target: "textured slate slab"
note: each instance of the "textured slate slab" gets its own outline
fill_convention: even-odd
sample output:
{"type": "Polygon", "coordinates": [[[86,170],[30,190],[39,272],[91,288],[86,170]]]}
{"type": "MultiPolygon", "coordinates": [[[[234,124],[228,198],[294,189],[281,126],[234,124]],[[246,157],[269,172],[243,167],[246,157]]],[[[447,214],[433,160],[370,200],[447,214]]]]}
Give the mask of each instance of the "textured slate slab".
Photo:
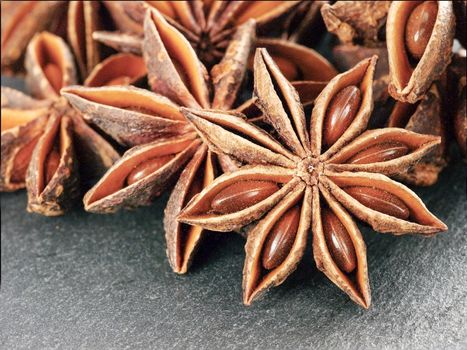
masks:
{"type": "Polygon", "coordinates": [[[165,248],[161,219],[166,197],[160,198],[151,206],[134,211],[105,216],[87,214],[78,208],[65,217],[46,218],[25,212],[26,196],[24,192],[0,195],[2,217],[1,227],[2,281],[0,296],[0,349],[23,348],[247,348],[412,349],[467,349],[467,253],[465,177],[464,166],[459,158],[442,174],[440,182],[430,189],[415,189],[430,209],[450,226],[450,231],[429,239],[414,236],[398,237],[377,234],[361,225],[368,248],[368,261],[373,300],[372,309],[365,311],[356,306],[315,268],[310,251],[298,270],[281,286],[268,293],[265,298],[248,308],[241,304],[241,276],[244,252],[242,238],[228,234],[212,234],[206,240],[191,272],[186,277],[172,274],[165,257],[165,248]]]}

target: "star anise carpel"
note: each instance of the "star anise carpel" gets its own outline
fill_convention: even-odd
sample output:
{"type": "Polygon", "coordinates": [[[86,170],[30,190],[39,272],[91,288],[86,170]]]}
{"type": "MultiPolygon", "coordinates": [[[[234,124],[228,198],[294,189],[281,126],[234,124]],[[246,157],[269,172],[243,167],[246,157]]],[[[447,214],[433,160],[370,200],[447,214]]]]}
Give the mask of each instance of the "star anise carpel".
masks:
{"type": "Polygon", "coordinates": [[[239,160],[244,166],[217,178],[189,202],[178,217],[181,222],[216,231],[239,230],[249,225],[243,279],[244,303],[249,304],[269,288],[281,284],[296,268],[304,253],[308,238],[311,232],[314,259],[318,268],[356,303],[367,308],[371,302],[367,268],[365,244],[354,218],[367,223],[376,231],[383,233],[432,235],[448,228],[430,212],[414,192],[389,177],[409,167],[440,143],[440,137],[419,134],[398,128],[386,128],[365,131],[373,108],[372,90],[373,76],[377,57],[365,59],[349,70],[334,77],[315,101],[309,124],[297,92],[281,72],[265,49],[257,49],[254,65],[255,81],[254,94],[258,107],[276,132],[275,137],[240,117],[220,111],[208,111],[186,108],[182,111],[212,151],[239,160]]]}

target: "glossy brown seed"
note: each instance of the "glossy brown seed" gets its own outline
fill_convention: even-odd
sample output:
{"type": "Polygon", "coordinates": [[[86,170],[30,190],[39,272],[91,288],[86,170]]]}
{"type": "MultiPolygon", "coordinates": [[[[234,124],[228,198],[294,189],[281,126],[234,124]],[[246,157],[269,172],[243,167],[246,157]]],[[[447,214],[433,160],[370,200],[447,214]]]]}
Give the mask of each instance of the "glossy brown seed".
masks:
{"type": "Polygon", "coordinates": [[[18,151],[14,160],[13,170],[11,177],[11,181],[15,183],[20,183],[25,181],[26,172],[35,146],[37,145],[38,137],[31,141],[18,151]]]}
{"type": "Polygon", "coordinates": [[[300,220],[300,209],[298,206],[294,206],[285,213],[274,226],[269,233],[264,245],[262,259],[263,267],[268,270],[274,269],[282,263],[288,255],[294,243],[300,220]]]}
{"type": "Polygon", "coordinates": [[[221,190],[213,199],[211,203],[211,207],[216,213],[227,214],[242,210],[251,206],[265,199],[280,189],[276,183],[269,181],[259,181],[253,180],[251,181],[243,181],[235,183],[221,190]]]}
{"type": "Polygon", "coordinates": [[[125,76],[119,76],[121,77],[117,77],[110,80],[105,83],[106,86],[121,85],[126,85],[129,80],[129,77],[125,76]]]}
{"type": "Polygon", "coordinates": [[[50,181],[55,173],[59,165],[60,161],[60,155],[58,151],[54,149],[48,154],[47,159],[45,165],[45,185],[47,185],[50,181]]]}
{"type": "Polygon", "coordinates": [[[165,155],[158,157],[152,158],[148,160],[141,163],[134,168],[127,177],[126,181],[127,185],[131,185],[147,176],[156,171],[173,159],[174,155],[165,155]]]}
{"type": "Polygon", "coordinates": [[[343,89],[336,94],[330,103],[326,112],[323,128],[323,141],[326,146],[329,147],[334,144],[347,129],[354,119],[359,109],[361,101],[361,91],[357,86],[352,85],[343,89]]]}
{"type": "Polygon", "coordinates": [[[53,89],[54,89],[58,94],[62,86],[62,74],[60,68],[55,64],[47,64],[44,68],[43,70],[46,77],[53,89]]]}
{"type": "Polygon", "coordinates": [[[436,1],[425,1],[414,8],[407,21],[405,35],[405,44],[411,56],[417,60],[422,57],[431,36],[434,25],[436,21],[438,7],[436,1]]]}
{"type": "Polygon", "coordinates": [[[409,148],[405,145],[399,142],[386,142],[377,144],[370,147],[359,152],[350,158],[347,162],[350,164],[365,164],[381,162],[387,161],[398,158],[405,155],[409,152],[409,148]]]}
{"type": "Polygon", "coordinates": [[[284,76],[290,81],[297,80],[299,77],[299,71],[297,67],[294,63],[287,59],[283,57],[279,56],[273,56],[273,60],[277,65],[284,76]]]}
{"type": "Polygon", "coordinates": [[[353,243],[345,227],[334,213],[329,208],[324,208],[322,211],[322,221],[324,234],[327,246],[334,262],[335,262],[339,269],[347,273],[354,271],[357,265],[357,261],[356,254],[353,243]]]}
{"type": "Polygon", "coordinates": [[[404,202],[394,195],[386,191],[372,187],[360,186],[344,187],[343,190],[365,206],[381,213],[401,219],[406,220],[410,215],[409,209],[404,202]]]}

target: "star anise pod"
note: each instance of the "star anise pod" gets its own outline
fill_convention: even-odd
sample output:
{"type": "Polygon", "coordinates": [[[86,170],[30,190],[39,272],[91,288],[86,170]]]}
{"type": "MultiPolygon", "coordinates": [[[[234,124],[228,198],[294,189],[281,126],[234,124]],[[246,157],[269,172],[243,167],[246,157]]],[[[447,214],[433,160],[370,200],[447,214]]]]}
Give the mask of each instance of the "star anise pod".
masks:
{"type": "Polygon", "coordinates": [[[221,60],[233,34],[238,26],[253,18],[257,23],[258,35],[274,33],[278,35],[287,30],[284,26],[295,22],[289,20],[299,8],[302,12],[312,5],[301,1],[262,1],[258,2],[248,1],[162,1],[155,2],[147,1],[104,1],[116,24],[117,28],[125,34],[124,38],[117,33],[98,33],[96,38],[121,46],[125,39],[130,40],[128,45],[122,45],[131,48],[131,43],[144,33],[143,24],[146,8],[155,8],[162,13],[166,20],[183,34],[194,48],[199,59],[209,68],[221,60]]]}
{"type": "Polygon", "coordinates": [[[1,8],[1,61],[2,73],[15,73],[23,69],[22,60],[27,45],[34,35],[44,30],[55,33],[63,37],[70,46],[78,64],[79,71],[82,77],[88,76],[95,65],[99,63],[103,54],[100,43],[93,40],[92,35],[94,31],[111,28],[110,20],[99,1],[1,1],[1,8]]]}
{"type": "Polygon", "coordinates": [[[369,224],[377,232],[398,234],[415,233],[428,236],[448,228],[430,212],[413,191],[387,176],[406,169],[441,142],[439,137],[419,134],[398,128],[387,128],[365,131],[372,109],[372,86],[376,57],[365,59],[354,67],[332,79],[316,100],[311,116],[309,131],[302,105],[294,88],[283,76],[266,51],[259,48],[255,58],[255,95],[259,107],[277,131],[277,139],[243,119],[220,111],[202,111],[194,109],[182,109],[184,113],[213,151],[238,159],[247,166],[220,176],[190,201],[178,217],[181,222],[216,231],[237,230],[251,224],[245,249],[246,255],[243,276],[244,303],[249,304],[270,287],[281,284],[296,268],[304,253],[309,232],[312,232],[313,255],[318,268],[358,304],[366,308],[370,306],[370,299],[365,244],[352,216],[369,224]]]}
{"type": "Polygon", "coordinates": [[[248,21],[237,28],[221,62],[208,72],[185,37],[156,10],[149,9],[145,18],[144,57],[148,70],[148,80],[153,91],[129,87],[112,87],[90,88],[76,86],[63,89],[62,93],[86,118],[122,145],[131,147],[83,198],[86,211],[101,213],[114,212],[121,208],[131,208],[150,203],[153,198],[167,188],[180,175],[168,202],[164,222],[170,263],[175,272],[185,273],[203,234],[202,228],[179,224],[175,219],[182,207],[196,194],[216,177],[219,171],[219,162],[224,168],[233,166],[228,159],[221,159],[211,153],[179,110],[181,106],[199,109],[216,108],[228,111],[234,103],[246,69],[248,57],[255,34],[255,21],[248,21]]]}
{"type": "MultiPolygon", "coordinates": [[[[2,87],[2,124],[1,147],[2,156],[0,178],[1,191],[11,191],[26,187],[28,191],[28,210],[45,215],[60,215],[70,207],[79,194],[80,174],[86,180],[101,176],[120,156],[107,141],[84,122],[82,118],[59,94],[61,87],[77,83],[77,76],[72,54],[64,41],[59,37],[47,32],[42,32],[34,37],[28,45],[26,56],[27,83],[31,92],[43,100],[35,100],[15,90],[2,87]],[[78,163],[83,165],[79,170],[78,163]]],[[[145,66],[141,58],[126,53],[110,57],[98,65],[85,82],[91,85],[97,85],[137,81],[145,75],[145,66]],[[131,68],[125,65],[132,62],[131,68]]]]}

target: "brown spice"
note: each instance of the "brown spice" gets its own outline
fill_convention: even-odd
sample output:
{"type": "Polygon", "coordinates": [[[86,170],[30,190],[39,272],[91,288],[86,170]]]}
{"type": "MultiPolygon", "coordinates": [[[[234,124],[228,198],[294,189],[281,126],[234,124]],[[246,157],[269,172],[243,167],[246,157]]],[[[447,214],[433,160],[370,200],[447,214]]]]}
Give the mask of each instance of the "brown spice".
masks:
{"type": "Polygon", "coordinates": [[[311,133],[308,132],[303,108],[296,92],[264,49],[258,49],[255,58],[255,91],[256,103],[277,133],[275,138],[236,115],[231,115],[216,111],[181,109],[212,150],[236,159],[246,166],[220,176],[190,201],[178,217],[181,222],[217,231],[230,231],[254,224],[247,238],[243,285],[245,304],[249,304],[270,287],[281,284],[297,266],[303,255],[309,230],[313,232],[313,251],[317,267],[361,306],[369,307],[370,299],[364,242],[350,214],[366,222],[379,232],[433,234],[447,229],[445,225],[430,213],[411,190],[385,176],[402,172],[441,142],[439,137],[416,134],[403,129],[389,128],[364,132],[372,109],[372,87],[376,58],[365,59],[353,68],[335,77],[325,88],[315,102],[311,118],[311,133]],[[267,196],[256,196],[245,206],[233,196],[227,212],[211,211],[213,200],[227,189],[242,187],[251,182],[269,184],[263,186],[271,189],[267,196]],[[331,134],[342,134],[325,145],[324,126],[337,96],[343,91],[353,91],[343,96],[352,96],[357,89],[362,96],[358,107],[353,99],[342,99],[341,107],[357,111],[349,125],[344,114],[337,117],[331,134]],[[384,148],[388,142],[396,142],[406,147],[408,152],[401,152],[399,157],[369,157],[375,162],[360,164],[347,162],[364,150],[384,148]],[[298,213],[299,219],[289,219],[290,209],[298,213]],[[271,241],[284,242],[273,250],[271,241]],[[330,218],[329,209],[335,216],[330,218]]]}
{"type": "Polygon", "coordinates": [[[100,175],[120,156],[110,144],[83,122],[82,118],[58,94],[65,84],[76,83],[76,72],[71,52],[62,39],[50,33],[44,32],[36,35],[28,45],[26,59],[27,81],[35,95],[47,99],[43,101],[34,100],[12,89],[2,88],[2,167],[1,176],[2,190],[15,190],[26,186],[28,191],[28,210],[45,215],[61,215],[71,206],[79,195],[79,178],[78,159],[87,165],[82,173],[86,179],[100,175]],[[79,148],[79,153],[75,152],[75,148],[79,148]]]}
{"type": "Polygon", "coordinates": [[[389,10],[386,28],[386,35],[391,82],[389,86],[389,92],[394,98],[403,102],[414,103],[422,98],[434,81],[440,78],[451,60],[452,47],[455,30],[455,19],[452,2],[448,1],[426,2],[422,4],[415,2],[405,2],[393,1],[389,10]],[[417,32],[420,36],[419,40],[414,40],[417,32]]]}

